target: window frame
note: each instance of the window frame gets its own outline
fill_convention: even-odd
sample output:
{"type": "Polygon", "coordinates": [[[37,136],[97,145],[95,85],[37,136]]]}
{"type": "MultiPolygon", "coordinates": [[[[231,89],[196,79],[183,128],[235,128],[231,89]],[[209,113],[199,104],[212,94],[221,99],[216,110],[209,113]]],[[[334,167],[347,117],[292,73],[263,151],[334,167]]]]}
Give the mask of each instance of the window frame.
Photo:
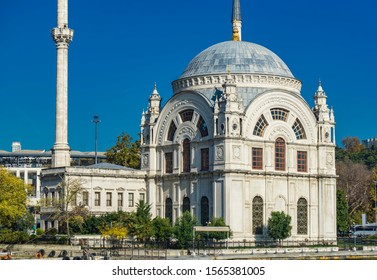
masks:
{"type": "Polygon", "coordinates": [[[106,206],[108,207],[112,207],[112,192],[106,192],[106,206]]]}
{"type": "Polygon", "coordinates": [[[166,152],[165,155],[165,173],[169,174],[173,173],[173,152],[166,152]]]}
{"type": "Polygon", "coordinates": [[[252,147],[252,169],[259,170],[263,170],[263,148],[257,147],[252,147]]]}
{"type": "Polygon", "coordinates": [[[123,200],[123,192],[118,192],[118,196],[117,194],[118,198],[118,207],[123,207],[123,203],[124,205],[123,200]]]}
{"type": "Polygon", "coordinates": [[[280,137],[276,139],[275,144],[275,170],[278,171],[286,171],[286,143],[284,139],[280,137]]]}
{"type": "Polygon", "coordinates": [[[188,173],[191,172],[191,142],[190,140],[186,138],[182,143],[182,170],[184,173],[188,173]]]}
{"type": "Polygon", "coordinates": [[[128,195],[128,207],[134,207],[134,193],[129,192],[128,195]]]}
{"type": "Polygon", "coordinates": [[[101,192],[95,192],[95,206],[101,206],[101,192]]]}
{"type": "Polygon", "coordinates": [[[307,151],[297,151],[297,172],[308,172],[308,155],[307,151]]]}
{"type": "Polygon", "coordinates": [[[209,171],[209,148],[204,148],[202,149],[201,150],[201,171],[209,171]]]}

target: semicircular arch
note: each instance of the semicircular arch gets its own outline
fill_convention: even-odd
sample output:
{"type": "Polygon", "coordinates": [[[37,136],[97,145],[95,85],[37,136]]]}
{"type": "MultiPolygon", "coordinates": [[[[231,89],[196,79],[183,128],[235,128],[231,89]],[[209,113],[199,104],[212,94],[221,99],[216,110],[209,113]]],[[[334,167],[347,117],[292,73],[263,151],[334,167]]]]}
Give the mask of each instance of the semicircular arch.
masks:
{"type": "Polygon", "coordinates": [[[270,136],[277,133],[276,128],[281,127],[280,132],[285,132],[287,140],[294,142],[297,141],[295,134],[292,127],[296,120],[298,119],[302,125],[302,126],[305,131],[305,139],[300,139],[301,143],[316,143],[316,135],[315,130],[316,124],[316,120],[314,115],[307,103],[302,97],[292,92],[281,90],[270,90],[261,94],[246,108],[245,113],[246,120],[245,127],[245,137],[252,139],[260,139],[260,137],[253,135],[254,128],[257,123],[259,118],[263,115],[267,123],[265,130],[264,139],[266,135],[270,136]],[[281,120],[274,120],[271,115],[271,108],[280,108],[288,111],[289,116],[285,122],[281,120]],[[293,132],[287,132],[291,130],[293,132]]]}

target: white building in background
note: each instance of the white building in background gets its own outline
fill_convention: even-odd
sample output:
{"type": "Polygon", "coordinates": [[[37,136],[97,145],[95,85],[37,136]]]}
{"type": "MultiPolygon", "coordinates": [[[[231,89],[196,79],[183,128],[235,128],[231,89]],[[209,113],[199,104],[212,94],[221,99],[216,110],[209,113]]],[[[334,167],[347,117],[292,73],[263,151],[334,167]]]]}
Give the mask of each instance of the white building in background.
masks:
{"type": "Polygon", "coordinates": [[[148,111],[143,114],[141,123],[142,137],[142,169],[147,172],[147,197],[153,208],[153,214],[175,220],[186,210],[198,217],[202,225],[208,224],[212,217],[223,217],[232,230],[234,239],[256,239],[266,234],[266,225],[272,211],[283,211],[291,216],[293,229],[291,239],[298,240],[321,240],[336,241],[336,193],[334,112],[327,107],[327,97],[320,84],[314,96],[314,108],[310,107],[300,94],[301,82],[295,78],[285,63],[273,52],[262,46],[241,40],[242,30],[241,10],[239,1],[233,0],[233,40],[217,44],[206,49],[193,58],[177,81],[173,81],[173,95],[161,109],[161,99],[156,86],[150,98],[148,111]]]}
{"type": "Polygon", "coordinates": [[[368,149],[377,148],[377,137],[373,138],[371,138],[364,140],[362,140],[362,145],[366,148],[368,149]]]}
{"type": "MultiPolygon", "coordinates": [[[[36,206],[41,196],[41,174],[42,170],[51,167],[52,159],[51,151],[39,150],[26,150],[22,149],[21,142],[13,142],[11,152],[0,150],[0,165],[8,170],[8,172],[23,180],[25,184],[31,185],[32,189],[29,195],[29,206],[36,206]]],[[[75,166],[83,166],[92,165],[95,160],[95,152],[90,152],[70,151],[70,165],[75,166]]],[[[102,162],[106,160],[106,156],[104,152],[97,152],[97,161],[102,162]]]]}
{"type": "Polygon", "coordinates": [[[70,183],[77,182],[81,182],[82,191],[74,198],[70,204],[70,208],[80,205],[86,206],[86,207],[92,215],[101,215],[107,213],[120,211],[131,212],[136,210],[137,203],[140,201],[146,201],[145,172],[143,171],[107,163],[101,163],[96,165],[76,167],[60,167],[43,170],[42,175],[42,196],[45,200],[46,204],[41,209],[41,228],[45,230],[52,227],[59,228],[58,222],[53,217],[56,210],[53,206],[48,204],[58,200],[68,191],[70,183]],[[66,185],[66,189],[62,188],[63,180],[66,185]]]}

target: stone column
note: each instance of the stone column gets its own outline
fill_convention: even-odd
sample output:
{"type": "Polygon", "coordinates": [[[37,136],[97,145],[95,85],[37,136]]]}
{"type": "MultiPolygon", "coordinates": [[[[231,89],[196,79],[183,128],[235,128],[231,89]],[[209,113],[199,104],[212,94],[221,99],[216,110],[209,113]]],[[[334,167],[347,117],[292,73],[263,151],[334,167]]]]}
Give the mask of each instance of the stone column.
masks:
{"type": "Polygon", "coordinates": [[[68,47],[73,37],[73,30],[68,28],[68,0],[58,0],[58,18],[57,22],[58,26],[52,30],[52,35],[53,39],[56,44],[57,55],[56,74],[56,116],[55,139],[55,143],[52,149],[52,167],[70,166],[70,149],[68,145],[68,47]]]}

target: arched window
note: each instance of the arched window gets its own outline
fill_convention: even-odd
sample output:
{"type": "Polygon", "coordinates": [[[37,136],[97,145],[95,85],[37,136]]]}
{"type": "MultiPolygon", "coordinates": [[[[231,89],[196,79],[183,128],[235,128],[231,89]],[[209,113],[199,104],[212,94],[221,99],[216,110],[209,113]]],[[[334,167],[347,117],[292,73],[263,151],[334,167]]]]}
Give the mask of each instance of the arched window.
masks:
{"type": "Polygon", "coordinates": [[[275,170],[281,171],[285,171],[286,159],[286,150],[285,143],[284,139],[280,138],[278,138],[275,142],[275,170]]]}
{"type": "Polygon", "coordinates": [[[308,204],[306,199],[304,198],[300,198],[297,203],[297,234],[301,234],[306,235],[308,231],[308,204]]]}
{"type": "Polygon", "coordinates": [[[182,212],[183,213],[187,211],[190,212],[190,201],[189,197],[184,197],[183,201],[182,212]]]}
{"type": "Polygon", "coordinates": [[[255,196],[252,202],[252,230],[253,234],[263,234],[263,199],[259,196],[255,196]]]}
{"type": "Polygon", "coordinates": [[[297,140],[306,139],[306,134],[303,126],[299,119],[296,119],[295,123],[293,124],[292,128],[296,136],[296,138],[297,140]]]}
{"type": "Polygon", "coordinates": [[[281,120],[286,122],[288,117],[289,111],[281,108],[273,108],[269,111],[271,111],[271,115],[274,121],[275,120],[281,120]]]}
{"type": "Polygon", "coordinates": [[[172,199],[170,198],[166,198],[165,205],[165,218],[168,218],[170,221],[172,225],[173,219],[173,212],[172,199]]]}
{"type": "Polygon", "coordinates": [[[262,137],[266,128],[268,125],[268,123],[263,114],[262,114],[256,124],[254,128],[253,135],[262,137]]]}
{"type": "Polygon", "coordinates": [[[172,121],[169,128],[167,138],[167,140],[172,141],[174,140],[174,136],[177,129],[176,125],[175,125],[174,121],[172,121]]]}
{"type": "Polygon", "coordinates": [[[201,199],[201,223],[203,226],[208,224],[209,220],[209,201],[207,197],[205,196],[204,195],[201,199]]]}
{"type": "Polygon", "coordinates": [[[189,139],[185,139],[183,142],[183,172],[190,172],[191,168],[191,164],[190,166],[191,160],[191,148],[190,141],[189,139]]]}
{"type": "Polygon", "coordinates": [[[181,117],[182,121],[182,122],[191,121],[192,119],[193,114],[194,110],[190,109],[188,109],[183,111],[182,111],[179,113],[181,117]]]}
{"type": "Polygon", "coordinates": [[[201,137],[205,137],[208,136],[208,129],[206,124],[202,116],[201,115],[198,121],[197,126],[197,127],[199,130],[201,134],[201,137]]]}

